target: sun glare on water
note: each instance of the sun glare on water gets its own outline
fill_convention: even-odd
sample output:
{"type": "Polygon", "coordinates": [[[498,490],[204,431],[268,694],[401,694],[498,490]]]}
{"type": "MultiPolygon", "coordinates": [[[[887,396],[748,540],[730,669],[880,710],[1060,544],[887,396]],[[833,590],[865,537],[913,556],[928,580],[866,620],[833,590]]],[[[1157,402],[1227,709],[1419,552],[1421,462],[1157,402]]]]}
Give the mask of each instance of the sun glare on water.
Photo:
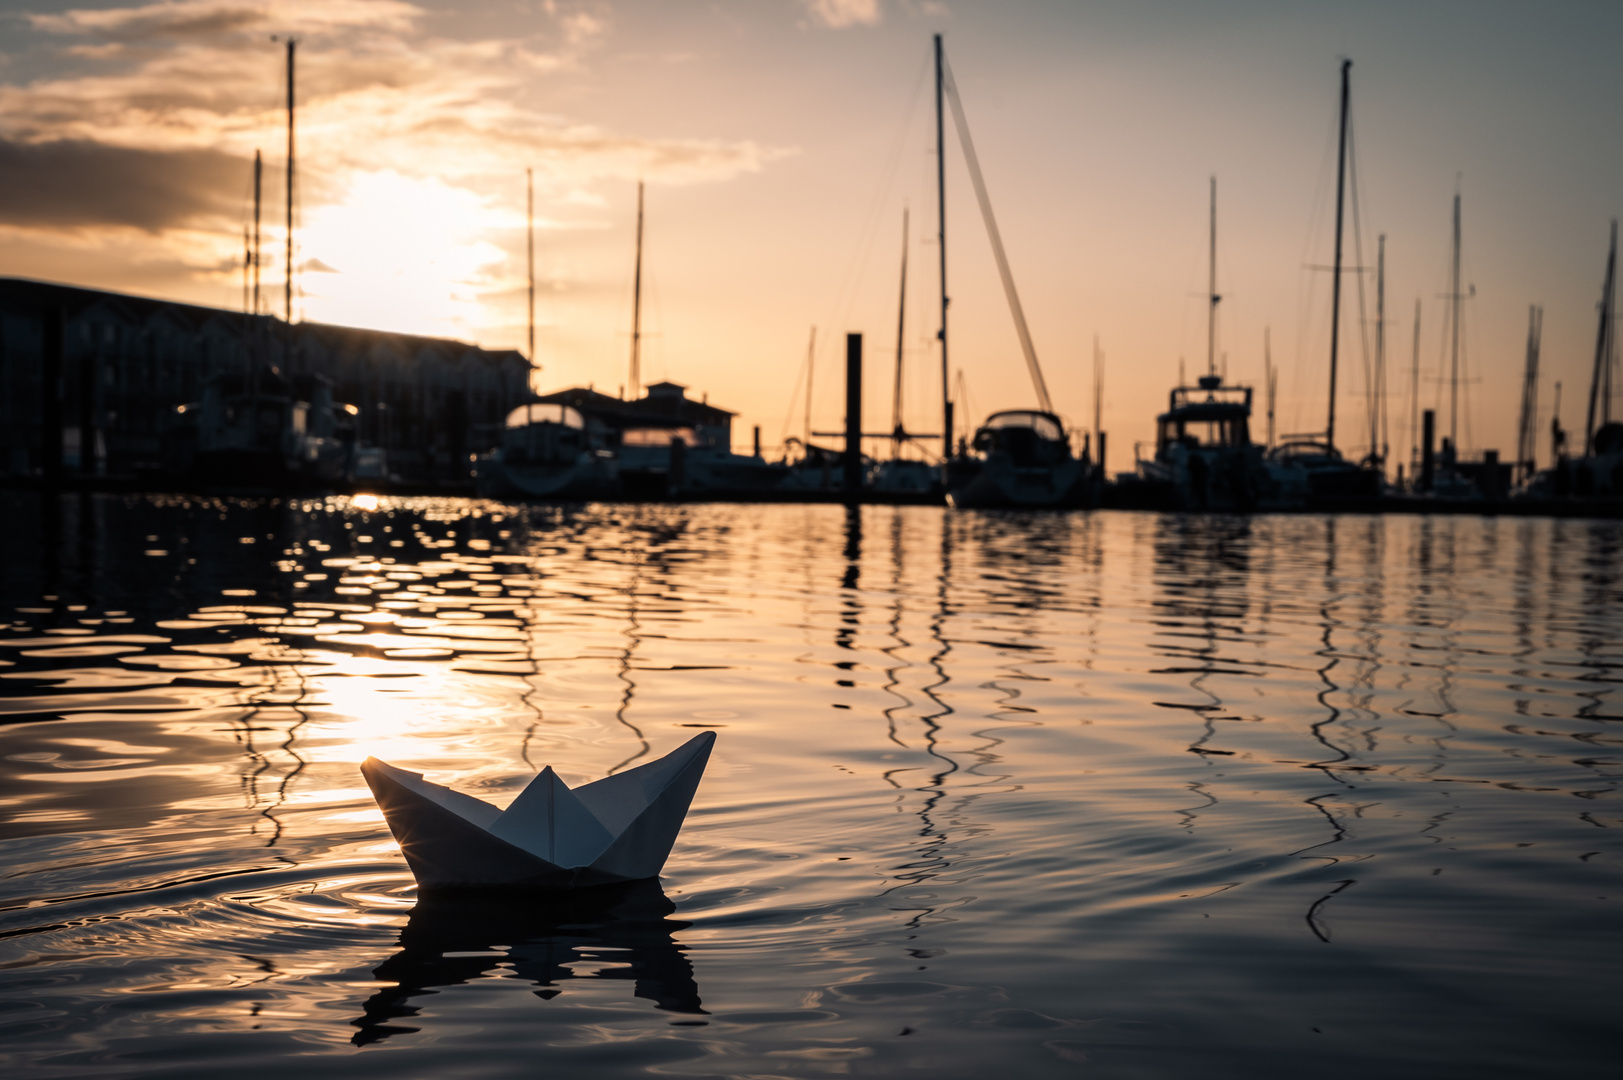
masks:
{"type": "Polygon", "coordinates": [[[499,279],[501,267],[512,255],[486,238],[492,231],[511,223],[498,211],[488,208],[477,194],[433,179],[416,179],[391,171],[355,174],[342,201],[310,209],[300,235],[299,262],[306,267],[299,280],[306,320],[470,340],[484,320],[478,291],[499,279]]]}

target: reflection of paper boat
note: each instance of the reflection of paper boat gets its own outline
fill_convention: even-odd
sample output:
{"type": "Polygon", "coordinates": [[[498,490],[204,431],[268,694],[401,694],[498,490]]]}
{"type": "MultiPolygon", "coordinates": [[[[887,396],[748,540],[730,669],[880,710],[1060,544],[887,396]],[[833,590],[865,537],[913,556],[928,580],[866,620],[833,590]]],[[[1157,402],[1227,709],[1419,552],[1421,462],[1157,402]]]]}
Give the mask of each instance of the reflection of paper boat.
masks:
{"type": "Polygon", "coordinates": [[[482,887],[569,888],[656,877],[668,857],[706,765],[715,736],[705,731],[664,758],[571,790],[547,766],[505,811],[369,757],[360,767],[420,887],[430,889],[482,887]]]}

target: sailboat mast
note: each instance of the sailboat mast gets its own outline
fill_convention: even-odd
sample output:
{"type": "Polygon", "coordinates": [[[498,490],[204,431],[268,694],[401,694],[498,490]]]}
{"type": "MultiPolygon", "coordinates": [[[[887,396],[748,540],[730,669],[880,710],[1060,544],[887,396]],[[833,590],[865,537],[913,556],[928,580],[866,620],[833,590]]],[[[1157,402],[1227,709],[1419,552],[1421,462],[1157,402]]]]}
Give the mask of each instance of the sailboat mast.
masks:
{"type": "Polygon", "coordinates": [[[952,456],[953,422],[954,409],[950,391],[948,347],[948,313],[945,178],[943,53],[942,34],[934,34],[936,148],[937,152],[937,192],[939,281],[940,287],[939,306],[940,312],[938,333],[943,401],[942,452],[943,460],[952,456]]]}
{"type": "Polygon", "coordinates": [[[1208,375],[1215,375],[1215,340],[1217,307],[1221,299],[1217,291],[1216,274],[1217,228],[1217,185],[1215,175],[1210,178],[1210,234],[1209,259],[1208,349],[1208,375]]]}
{"type": "Polygon", "coordinates": [[[1409,439],[1411,446],[1410,465],[1412,473],[1418,466],[1420,450],[1418,444],[1419,420],[1419,389],[1421,326],[1421,318],[1422,314],[1421,299],[1416,297],[1413,339],[1411,381],[1409,439]]]}
{"type": "Polygon", "coordinates": [[[1335,445],[1336,391],[1339,342],[1339,325],[1343,252],[1343,235],[1347,134],[1349,106],[1350,58],[1342,61],[1338,146],[1336,222],[1335,229],[1329,383],[1329,394],[1326,442],[1332,450],[1335,445]]]}
{"type": "Polygon", "coordinates": [[[1603,288],[1597,342],[1585,431],[1585,456],[1592,454],[1594,433],[1597,427],[1597,412],[1600,412],[1602,425],[1610,420],[1611,372],[1614,339],[1615,277],[1617,246],[1617,220],[1611,223],[1610,243],[1603,288]]]}
{"type": "Polygon", "coordinates": [[[1386,384],[1385,365],[1384,266],[1385,234],[1380,234],[1378,242],[1376,305],[1377,310],[1374,383],[1370,408],[1370,457],[1377,461],[1384,475],[1386,450],[1382,436],[1386,426],[1384,413],[1386,384]]]}
{"type": "Polygon", "coordinates": [[[260,151],[253,151],[253,302],[248,306],[248,310],[256,315],[260,312],[260,205],[261,189],[265,180],[265,159],[261,158],[260,151]]]}
{"type": "Polygon", "coordinates": [[[1460,299],[1461,227],[1460,196],[1456,191],[1453,210],[1453,249],[1451,274],[1450,381],[1450,442],[1456,455],[1459,451],[1457,429],[1459,382],[1460,299]]]}
{"type": "Polygon", "coordinates": [[[1531,305],[1518,435],[1516,466],[1524,483],[1530,479],[1535,469],[1538,371],[1539,367],[1542,312],[1540,305],[1531,305]]]}
{"type": "Polygon", "coordinates": [[[290,37],[286,43],[286,105],[287,127],[286,182],[286,250],[287,262],[284,286],[284,303],[286,322],[291,325],[293,320],[294,256],[295,154],[295,56],[296,40],[290,37]]]}
{"type": "Polygon", "coordinates": [[[636,235],[636,252],[634,282],[634,303],[630,371],[630,393],[633,400],[640,394],[640,309],[642,277],[644,210],[644,182],[639,180],[636,235]]]}
{"type": "Polygon", "coordinates": [[[527,310],[527,329],[528,359],[533,367],[535,363],[535,279],[533,170],[527,167],[526,172],[527,216],[527,259],[528,281],[527,310]]]}
{"type": "Polygon", "coordinates": [[[908,209],[904,207],[898,322],[894,389],[893,394],[893,457],[899,456],[903,430],[902,406],[903,396],[903,371],[905,328],[905,318],[909,217],[908,209]]]}

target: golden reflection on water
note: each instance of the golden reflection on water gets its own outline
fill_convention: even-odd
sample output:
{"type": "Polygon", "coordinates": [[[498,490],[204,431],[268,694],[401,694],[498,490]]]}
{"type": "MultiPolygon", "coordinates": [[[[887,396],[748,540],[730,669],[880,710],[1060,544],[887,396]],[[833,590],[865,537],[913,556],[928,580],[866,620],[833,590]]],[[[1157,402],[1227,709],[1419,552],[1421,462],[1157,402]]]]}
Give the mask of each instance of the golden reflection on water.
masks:
{"type": "MultiPolygon", "coordinates": [[[[1611,1023],[1602,998],[1581,991],[1615,932],[1619,876],[1616,705],[1620,529],[1613,523],[1485,519],[952,514],[930,509],[699,506],[550,508],[364,496],[283,504],[95,497],[44,501],[6,538],[0,657],[0,845],[9,869],[0,898],[0,1001],[55,1010],[9,1037],[31,1068],[80,1053],[112,1061],[138,1028],[155,1075],[183,1058],[240,1070],[246,1061],[198,1041],[222,1030],[267,1039],[255,1055],[412,1046],[427,1070],[483,1059],[610,1074],[864,1075],[991,1066],[1069,1076],[1084,1059],[1127,1074],[1251,1075],[1331,1051],[1362,1069],[1585,1062],[1611,1023]],[[715,757],[662,883],[558,904],[494,899],[421,903],[355,765],[371,755],[503,804],[545,763],[576,785],[665,752],[701,728],[720,732],[715,757]],[[118,1000],[141,1019],[134,1030],[104,1019],[99,1003],[118,1000]],[[1533,1019],[1484,1034],[1482,1007],[1533,1019]]],[[[331,1068],[392,1068],[366,1055],[331,1068]]]]}

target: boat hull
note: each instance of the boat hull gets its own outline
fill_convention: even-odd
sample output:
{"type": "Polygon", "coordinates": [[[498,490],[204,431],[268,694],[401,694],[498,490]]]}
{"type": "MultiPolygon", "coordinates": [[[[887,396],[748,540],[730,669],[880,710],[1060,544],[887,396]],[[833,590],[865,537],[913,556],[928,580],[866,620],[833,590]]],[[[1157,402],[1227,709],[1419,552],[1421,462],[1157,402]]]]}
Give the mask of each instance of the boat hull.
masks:
{"type": "Polygon", "coordinates": [[[620,489],[618,470],[614,459],[589,452],[566,464],[513,463],[496,456],[480,464],[477,479],[478,492],[488,497],[570,501],[609,498],[618,494],[620,489]]]}
{"type": "Polygon", "coordinates": [[[948,503],[956,508],[968,509],[1021,508],[1075,508],[1084,505],[1084,482],[1087,471],[1083,462],[1073,459],[1052,465],[1020,467],[1006,460],[994,457],[979,463],[979,468],[956,467],[949,474],[948,503]]]}

